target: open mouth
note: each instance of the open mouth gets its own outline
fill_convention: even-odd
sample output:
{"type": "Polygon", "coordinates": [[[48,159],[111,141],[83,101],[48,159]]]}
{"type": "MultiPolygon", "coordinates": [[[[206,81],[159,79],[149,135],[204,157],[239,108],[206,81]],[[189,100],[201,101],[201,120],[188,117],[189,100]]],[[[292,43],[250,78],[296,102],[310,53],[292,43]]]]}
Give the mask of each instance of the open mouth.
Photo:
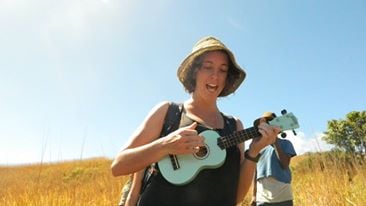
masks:
{"type": "Polygon", "coordinates": [[[218,87],[218,85],[212,84],[206,84],[207,91],[208,90],[212,92],[213,92],[217,91],[218,87]]]}

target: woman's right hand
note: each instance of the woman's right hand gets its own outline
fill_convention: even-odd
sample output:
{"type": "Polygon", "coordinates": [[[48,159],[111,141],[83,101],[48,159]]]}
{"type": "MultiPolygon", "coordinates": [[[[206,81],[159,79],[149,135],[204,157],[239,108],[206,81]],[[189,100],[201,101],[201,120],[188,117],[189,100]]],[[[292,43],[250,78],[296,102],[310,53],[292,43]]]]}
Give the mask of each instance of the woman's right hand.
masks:
{"type": "Polygon", "coordinates": [[[204,139],[203,137],[198,135],[197,131],[195,129],[197,125],[196,121],[190,125],[185,127],[180,128],[177,130],[162,138],[161,139],[163,147],[167,154],[186,154],[195,153],[199,151],[199,147],[204,145],[204,139]]]}

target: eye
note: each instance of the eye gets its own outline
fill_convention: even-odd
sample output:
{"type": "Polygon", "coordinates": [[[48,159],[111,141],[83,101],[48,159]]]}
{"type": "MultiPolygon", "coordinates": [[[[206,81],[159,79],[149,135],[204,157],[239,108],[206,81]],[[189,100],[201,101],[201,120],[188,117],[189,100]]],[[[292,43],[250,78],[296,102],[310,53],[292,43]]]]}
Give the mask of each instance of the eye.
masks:
{"type": "Polygon", "coordinates": [[[226,67],[222,67],[221,69],[220,67],[220,72],[223,73],[227,73],[228,72],[228,68],[226,67]]]}
{"type": "Polygon", "coordinates": [[[203,65],[201,68],[207,71],[211,71],[213,68],[211,66],[203,65]]]}

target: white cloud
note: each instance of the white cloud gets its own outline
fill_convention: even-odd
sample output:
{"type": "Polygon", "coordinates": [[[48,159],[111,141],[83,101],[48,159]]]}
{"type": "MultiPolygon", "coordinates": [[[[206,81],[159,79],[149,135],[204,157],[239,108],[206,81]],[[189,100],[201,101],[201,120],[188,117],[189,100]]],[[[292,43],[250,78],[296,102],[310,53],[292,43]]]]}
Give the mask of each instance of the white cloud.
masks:
{"type": "Polygon", "coordinates": [[[292,133],[287,133],[288,135],[287,139],[288,138],[293,144],[298,155],[303,154],[307,152],[318,152],[327,151],[331,149],[333,145],[327,144],[324,140],[323,142],[322,137],[325,135],[322,133],[316,133],[308,138],[303,132],[299,132],[295,137],[292,133]]]}
{"type": "MultiPolygon", "coordinates": [[[[329,144],[322,140],[322,137],[325,135],[322,133],[316,133],[308,138],[303,132],[297,132],[297,133],[296,137],[292,132],[286,132],[287,136],[286,139],[287,139],[292,142],[293,145],[298,156],[307,152],[318,152],[329,151],[333,146],[329,144]]],[[[251,141],[248,141],[244,144],[246,144],[246,148],[248,148],[251,141]]]]}

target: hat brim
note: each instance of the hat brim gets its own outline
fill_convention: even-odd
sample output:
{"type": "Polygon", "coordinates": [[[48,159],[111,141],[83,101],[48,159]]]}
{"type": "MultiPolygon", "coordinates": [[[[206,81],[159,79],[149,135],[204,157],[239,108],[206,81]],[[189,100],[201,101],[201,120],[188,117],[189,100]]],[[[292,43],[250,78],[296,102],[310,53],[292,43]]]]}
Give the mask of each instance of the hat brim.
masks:
{"type": "Polygon", "coordinates": [[[234,76],[234,80],[231,86],[221,93],[220,96],[226,96],[232,93],[234,93],[244,80],[246,76],[246,74],[244,70],[238,65],[233,54],[230,50],[225,47],[221,45],[213,45],[215,46],[210,46],[198,49],[187,56],[183,61],[178,69],[177,74],[179,79],[183,85],[185,84],[188,72],[192,65],[195,59],[204,53],[211,51],[221,50],[226,52],[231,62],[232,68],[230,69],[236,70],[233,72],[237,75],[234,76]]]}
{"type": "Polygon", "coordinates": [[[260,122],[261,119],[264,118],[267,120],[265,121],[270,121],[274,119],[276,116],[276,114],[272,112],[264,112],[261,117],[255,120],[253,124],[254,126],[258,126],[260,122]]]}

